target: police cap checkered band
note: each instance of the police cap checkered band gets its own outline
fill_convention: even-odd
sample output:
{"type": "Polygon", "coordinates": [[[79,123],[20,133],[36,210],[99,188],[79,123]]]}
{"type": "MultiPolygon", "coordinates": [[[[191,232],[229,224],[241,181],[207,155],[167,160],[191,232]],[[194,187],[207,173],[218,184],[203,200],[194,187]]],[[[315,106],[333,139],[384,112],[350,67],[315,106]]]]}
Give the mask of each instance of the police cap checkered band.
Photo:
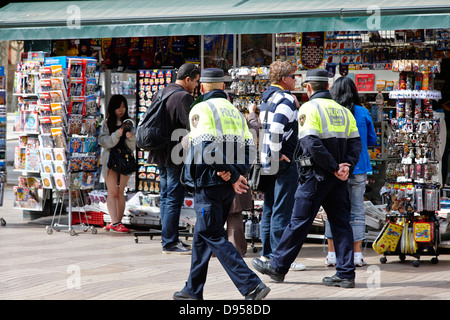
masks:
{"type": "Polygon", "coordinates": [[[224,73],[222,69],[214,68],[208,68],[201,71],[200,83],[201,82],[206,83],[214,83],[223,82],[225,81],[224,77],[224,73]]]}

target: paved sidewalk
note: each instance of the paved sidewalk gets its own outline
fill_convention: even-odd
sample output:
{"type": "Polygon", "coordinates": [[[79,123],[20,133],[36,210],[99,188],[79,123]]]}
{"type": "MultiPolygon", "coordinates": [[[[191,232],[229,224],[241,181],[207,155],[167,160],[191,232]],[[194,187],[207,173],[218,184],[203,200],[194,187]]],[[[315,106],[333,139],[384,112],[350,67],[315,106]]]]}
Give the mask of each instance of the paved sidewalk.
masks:
{"type": "MultiPolygon", "coordinates": [[[[23,220],[22,211],[12,209],[12,186],[5,191],[5,204],[0,209],[0,215],[8,224],[0,229],[0,300],[170,300],[174,291],[181,289],[187,279],[190,265],[190,256],[166,255],[161,253],[160,237],[139,237],[139,243],[135,243],[133,233],[125,234],[109,233],[97,227],[98,233],[83,232],[71,237],[67,231],[55,232],[48,236],[45,227],[46,218],[35,221],[23,220]]],[[[431,257],[422,256],[420,268],[413,267],[412,262],[416,259],[409,256],[403,264],[396,256],[389,256],[387,264],[380,264],[378,254],[368,247],[365,254],[368,265],[357,269],[356,288],[348,289],[326,287],[321,284],[322,277],[334,274],[334,269],[325,267],[324,260],[325,256],[324,247],[321,243],[306,243],[297,261],[307,266],[307,271],[289,271],[284,283],[272,283],[269,277],[261,275],[262,280],[272,289],[267,300],[317,299],[330,300],[340,299],[353,300],[391,299],[402,300],[446,300],[450,299],[450,254],[440,254],[438,265],[430,264],[431,257]]],[[[238,292],[216,258],[211,258],[204,298],[210,300],[243,300],[238,292]]],[[[245,260],[252,269],[251,260],[257,256],[250,248],[245,260]]]]}

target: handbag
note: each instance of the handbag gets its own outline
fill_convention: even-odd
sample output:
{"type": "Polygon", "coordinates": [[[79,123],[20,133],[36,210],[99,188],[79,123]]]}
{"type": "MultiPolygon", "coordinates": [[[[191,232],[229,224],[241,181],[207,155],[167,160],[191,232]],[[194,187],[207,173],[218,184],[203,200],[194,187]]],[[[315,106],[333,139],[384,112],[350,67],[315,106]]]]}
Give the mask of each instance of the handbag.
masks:
{"type": "Polygon", "coordinates": [[[257,157],[253,164],[251,165],[247,180],[248,186],[250,190],[260,192],[265,192],[266,188],[275,180],[276,176],[274,175],[263,174],[262,170],[262,166],[259,160],[259,156],[257,156],[257,157]]]}
{"type": "Polygon", "coordinates": [[[118,186],[120,183],[120,175],[130,175],[137,170],[136,161],[134,157],[133,152],[125,149],[114,148],[110,150],[109,160],[107,164],[108,168],[118,173],[118,186]]]}
{"type": "MultiPolygon", "coordinates": [[[[276,175],[270,174],[263,174],[262,165],[260,159],[259,152],[258,152],[255,160],[251,166],[250,169],[247,180],[248,187],[253,191],[260,192],[265,192],[266,188],[274,181],[275,181],[276,175]]],[[[275,92],[272,96],[268,103],[268,105],[264,120],[264,123],[267,124],[269,110],[268,109],[277,93],[275,92]]],[[[261,131],[261,136],[264,137],[265,133],[265,129],[261,131]]]]}

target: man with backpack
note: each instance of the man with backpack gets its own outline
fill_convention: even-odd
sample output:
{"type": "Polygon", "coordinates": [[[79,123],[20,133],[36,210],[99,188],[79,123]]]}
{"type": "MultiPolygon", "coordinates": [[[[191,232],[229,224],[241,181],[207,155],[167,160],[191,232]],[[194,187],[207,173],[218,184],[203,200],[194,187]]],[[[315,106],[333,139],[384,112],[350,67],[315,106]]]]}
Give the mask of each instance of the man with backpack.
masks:
{"type": "Polygon", "coordinates": [[[154,103],[159,95],[162,97],[172,93],[162,105],[164,109],[163,118],[164,123],[160,123],[166,132],[164,134],[170,140],[161,147],[149,149],[149,154],[148,163],[157,163],[160,174],[160,206],[162,230],[162,249],[163,253],[182,254],[190,254],[189,246],[179,240],[179,234],[178,230],[181,207],[184,200],[185,190],[180,181],[181,171],[183,164],[172,160],[172,149],[181,141],[171,141],[172,132],[179,129],[185,129],[187,135],[189,128],[189,117],[190,107],[193,102],[193,98],[192,93],[199,84],[200,72],[198,68],[193,64],[186,63],[181,66],[177,73],[176,82],[168,84],[164,89],[159,91],[153,99],[154,103]]]}

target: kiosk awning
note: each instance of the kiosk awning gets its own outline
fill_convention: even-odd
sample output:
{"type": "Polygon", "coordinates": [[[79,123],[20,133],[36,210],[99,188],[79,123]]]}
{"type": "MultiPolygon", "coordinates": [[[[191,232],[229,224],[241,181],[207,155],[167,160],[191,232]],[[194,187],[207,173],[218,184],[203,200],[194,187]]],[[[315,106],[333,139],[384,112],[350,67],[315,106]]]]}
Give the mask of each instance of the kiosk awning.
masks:
{"type": "Polygon", "coordinates": [[[85,38],[130,37],[184,35],[277,33],[317,31],[389,30],[412,29],[450,28],[450,5],[448,0],[413,1],[385,0],[374,1],[354,0],[310,0],[306,1],[292,0],[285,0],[281,2],[270,0],[191,0],[187,1],[173,0],[148,0],[114,1],[104,0],[102,1],[57,1],[12,3],[0,9],[0,40],[78,39],[85,38]]]}

